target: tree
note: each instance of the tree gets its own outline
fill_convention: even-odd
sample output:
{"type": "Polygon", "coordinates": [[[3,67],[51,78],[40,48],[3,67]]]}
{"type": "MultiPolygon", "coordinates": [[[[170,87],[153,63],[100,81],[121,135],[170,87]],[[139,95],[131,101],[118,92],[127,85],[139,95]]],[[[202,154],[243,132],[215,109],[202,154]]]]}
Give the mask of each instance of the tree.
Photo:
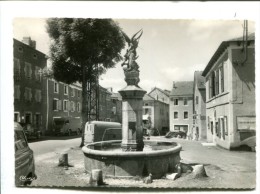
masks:
{"type": "MultiPolygon", "coordinates": [[[[78,81],[78,82],[82,83],[82,130],[84,134],[84,125],[88,120],[87,112],[89,104],[87,97],[88,88],[90,84],[95,82],[98,76],[106,71],[106,69],[114,67],[122,58],[120,54],[121,50],[124,48],[125,42],[122,32],[118,24],[111,19],[95,19],[87,18],[89,19],[75,18],[51,18],[47,20],[47,31],[51,39],[50,54],[50,58],[52,61],[52,65],[53,75],[56,80],[70,84],[78,81]]],[[[82,137],[81,147],[83,146],[84,140],[84,135],[82,137]]]]}

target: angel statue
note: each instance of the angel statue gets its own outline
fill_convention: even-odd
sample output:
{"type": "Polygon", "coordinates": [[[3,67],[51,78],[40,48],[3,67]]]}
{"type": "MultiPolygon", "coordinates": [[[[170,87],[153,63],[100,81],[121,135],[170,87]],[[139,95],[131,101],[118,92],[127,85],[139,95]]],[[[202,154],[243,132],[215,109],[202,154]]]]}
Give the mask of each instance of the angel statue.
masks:
{"type": "Polygon", "coordinates": [[[125,39],[128,44],[128,48],[126,54],[124,56],[124,63],[123,61],[122,66],[125,72],[134,70],[138,71],[139,67],[135,60],[138,58],[136,51],[136,50],[138,46],[139,40],[143,33],[143,31],[142,29],[133,35],[131,39],[123,32],[122,33],[125,39]]]}

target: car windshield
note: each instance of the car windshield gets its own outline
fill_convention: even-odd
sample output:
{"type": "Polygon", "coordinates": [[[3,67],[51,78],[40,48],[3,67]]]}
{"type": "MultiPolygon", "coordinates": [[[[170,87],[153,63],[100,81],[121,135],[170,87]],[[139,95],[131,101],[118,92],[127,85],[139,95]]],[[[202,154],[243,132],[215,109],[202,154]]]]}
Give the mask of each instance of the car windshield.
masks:
{"type": "Polygon", "coordinates": [[[23,131],[15,131],[15,151],[21,150],[27,147],[27,145],[28,147],[27,142],[24,135],[23,131]]]}

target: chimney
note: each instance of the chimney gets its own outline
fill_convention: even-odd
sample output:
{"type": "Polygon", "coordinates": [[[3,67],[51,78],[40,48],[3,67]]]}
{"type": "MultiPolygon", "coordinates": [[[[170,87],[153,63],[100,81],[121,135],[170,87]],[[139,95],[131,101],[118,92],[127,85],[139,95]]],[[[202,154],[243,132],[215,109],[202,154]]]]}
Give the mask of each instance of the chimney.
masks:
{"type": "Polygon", "coordinates": [[[111,87],[110,87],[106,89],[108,90],[108,91],[112,93],[113,92],[113,88],[111,87]]]}
{"type": "Polygon", "coordinates": [[[26,44],[31,47],[35,49],[36,49],[36,41],[32,40],[31,37],[23,37],[22,43],[23,42],[25,44],[26,44]]]}
{"type": "Polygon", "coordinates": [[[173,81],[173,88],[176,88],[175,81],[173,81]]]}

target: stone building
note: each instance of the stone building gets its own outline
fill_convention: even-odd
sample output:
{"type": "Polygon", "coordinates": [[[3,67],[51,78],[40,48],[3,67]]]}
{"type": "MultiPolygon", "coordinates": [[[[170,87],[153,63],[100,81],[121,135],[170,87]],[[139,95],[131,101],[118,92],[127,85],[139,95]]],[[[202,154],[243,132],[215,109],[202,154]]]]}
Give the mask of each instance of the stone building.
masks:
{"type": "Polygon", "coordinates": [[[30,124],[32,127],[43,132],[44,132],[45,128],[43,121],[43,116],[42,112],[43,104],[43,99],[44,93],[42,89],[44,80],[42,76],[42,71],[47,65],[47,58],[45,54],[41,52],[36,49],[36,42],[29,37],[25,37],[22,42],[15,39],[13,39],[14,75],[14,121],[30,124]]]}
{"type": "Polygon", "coordinates": [[[112,104],[111,97],[112,93],[107,89],[102,87],[103,86],[99,86],[99,120],[102,121],[111,121],[112,108],[112,104]]]}
{"type": "Polygon", "coordinates": [[[194,104],[193,108],[194,112],[193,117],[193,139],[196,138],[199,140],[206,140],[207,138],[206,119],[206,95],[205,78],[201,75],[202,73],[202,71],[195,71],[194,76],[194,83],[193,90],[194,95],[193,104],[194,104]]]}
{"type": "Polygon", "coordinates": [[[170,94],[170,131],[182,131],[186,133],[187,134],[189,134],[192,129],[193,123],[193,81],[180,81],[178,82],[173,82],[173,86],[172,90],[170,94]]]}
{"type": "Polygon", "coordinates": [[[163,102],[167,104],[169,104],[169,99],[170,91],[166,90],[163,90],[159,88],[155,87],[149,92],[149,94],[150,96],[159,101],[163,102]]]}
{"type": "Polygon", "coordinates": [[[169,105],[166,103],[155,99],[151,96],[149,94],[145,94],[143,98],[143,123],[145,128],[150,129],[152,134],[165,135],[169,130],[169,105]]]}
{"type": "Polygon", "coordinates": [[[75,118],[79,120],[80,123],[81,121],[81,117],[82,95],[82,90],[81,85],[77,83],[68,85],[62,82],[59,82],[54,79],[50,78],[44,80],[44,84],[43,89],[44,93],[43,104],[44,106],[42,110],[42,114],[44,114],[44,122],[47,134],[53,134],[54,130],[54,119],[63,118],[75,118]]]}
{"type": "Polygon", "coordinates": [[[112,90],[111,93],[112,91],[111,96],[112,111],[111,114],[111,121],[116,122],[122,123],[122,98],[120,94],[118,93],[114,93],[112,90]]]}
{"type": "Polygon", "coordinates": [[[248,137],[255,136],[256,130],[255,120],[256,116],[255,109],[255,38],[254,33],[248,36],[248,41],[242,37],[230,40],[224,41],[220,44],[208,63],[202,74],[206,79],[206,104],[207,126],[207,140],[228,149],[239,146],[241,142],[248,138],[248,137]]]}

